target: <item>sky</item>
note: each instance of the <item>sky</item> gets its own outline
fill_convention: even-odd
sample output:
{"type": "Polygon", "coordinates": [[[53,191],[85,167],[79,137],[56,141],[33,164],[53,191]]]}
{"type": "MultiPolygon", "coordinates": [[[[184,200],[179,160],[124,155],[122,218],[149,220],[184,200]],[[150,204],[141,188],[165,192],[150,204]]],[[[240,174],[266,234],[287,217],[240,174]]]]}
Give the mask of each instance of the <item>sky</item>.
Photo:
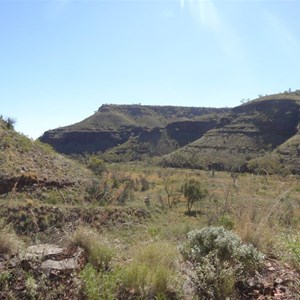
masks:
{"type": "Polygon", "coordinates": [[[253,99],[261,95],[299,89],[300,55],[300,1],[218,0],[130,0],[0,0],[0,115],[15,118],[16,130],[34,139],[42,135],[44,131],[76,123],[90,116],[103,104],[130,104],[223,107],[233,107],[241,104],[242,99],[253,99]]]}

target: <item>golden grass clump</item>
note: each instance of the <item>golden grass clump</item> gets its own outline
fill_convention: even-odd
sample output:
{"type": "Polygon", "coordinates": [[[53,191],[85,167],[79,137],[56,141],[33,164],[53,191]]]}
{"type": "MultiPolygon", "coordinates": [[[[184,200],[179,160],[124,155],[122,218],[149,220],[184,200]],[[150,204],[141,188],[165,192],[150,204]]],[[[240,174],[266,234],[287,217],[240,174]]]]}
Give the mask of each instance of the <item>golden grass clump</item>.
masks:
{"type": "Polygon", "coordinates": [[[20,240],[15,233],[12,232],[5,228],[4,229],[0,229],[0,255],[9,255],[9,256],[17,254],[21,246],[21,242],[20,240]]]}
{"type": "Polygon", "coordinates": [[[133,291],[143,297],[163,295],[167,295],[175,281],[174,273],[175,273],[178,254],[178,250],[171,243],[161,241],[149,244],[139,248],[136,252],[131,263],[123,269],[122,284],[124,289],[133,291]]]}
{"type": "Polygon", "coordinates": [[[102,242],[102,239],[99,233],[93,229],[89,227],[85,227],[81,226],[74,232],[69,241],[71,245],[82,247],[87,253],[89,262],[96,268],[106,270],[110,268],[111,261],[113,257],[113,250],[102,242]]]}

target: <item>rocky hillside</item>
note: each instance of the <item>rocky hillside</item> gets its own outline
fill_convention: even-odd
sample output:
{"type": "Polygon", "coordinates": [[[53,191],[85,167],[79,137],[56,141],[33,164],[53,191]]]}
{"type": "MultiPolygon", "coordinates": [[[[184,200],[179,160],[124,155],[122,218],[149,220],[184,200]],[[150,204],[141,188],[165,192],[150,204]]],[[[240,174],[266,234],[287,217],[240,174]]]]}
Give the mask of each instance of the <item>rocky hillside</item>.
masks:
{"type": "Polygon", "coordinates": [[[6,194],[13,191],[22,191],[28,189],[34,190],[41,189],[61,189],[68,188],[80,190],[83,182],[93,177],[92,173],[82,166],[58,154],[48,145],[43,144],[38,141],[33,141],[26,137],[14,131],[13,127],[5,121],[0,118],[0,195],[6,194]]]}
{"type": "Polygon", "coordinates": [[[229,111],[229,109],[183,107],[161,106],[123,105],[102,105],[96,113],[83,121],[70,126],[60,128],[48,131],[44,133],[40,140],[53,146],[57,151],[65,154],[102,152],[115,148],[109,155],[111,161],[114,155],[119,155],[123,153],[124,158],[129,157],[133,159],[140,158],[143,154],[150,155],[162,155],[175,150],[201,137],[203,133],[212,128],[219,122],[220,116],[229,111]],[[130,146],[134,143],[134,149],[130,146]],[[159,144],[159,148],[155,147],[159,144]],[[130,152],[134,151],[134,155],[130,152]]]}
{"type": "Polygon", "coordinates": [[[227,121],[224,126],[210,130],[199,139],[168,155],[163,158],[164,164],[169,166],[184,167],[208,168],[220,170],[275,172],[285,168],[294,173],[299,171],[295,167],[291,168],[286,164],[298,160],[298,148],[300,139],[298,134],[300,115],[299,116],[300,102],[300,94],[293,93],[291,94],[280,94],[272,96],[263,97],[234,108],[231,111],[226,117],[227,121]]]}
{"type": "Polygon", "coordinates": [[[68,154],[90,152],[88,153],[101,152],[104,159],[108,161],[123,161],[138,160],[155,156],[163,157],[163,162],[165,166],[198,168],[205,169],[227,170],[276,173],[283,170],[294,173],[300,173],[300,168],[297,167],[299,138],[298,132],[300,100],[300,91],[264,96],[231,109],[195,108],[163,106],[123,105],[103,105],[95,114],[79,123],[69,126],[45,132],[40,140],[53,146],[57,151],[68,154]]]}

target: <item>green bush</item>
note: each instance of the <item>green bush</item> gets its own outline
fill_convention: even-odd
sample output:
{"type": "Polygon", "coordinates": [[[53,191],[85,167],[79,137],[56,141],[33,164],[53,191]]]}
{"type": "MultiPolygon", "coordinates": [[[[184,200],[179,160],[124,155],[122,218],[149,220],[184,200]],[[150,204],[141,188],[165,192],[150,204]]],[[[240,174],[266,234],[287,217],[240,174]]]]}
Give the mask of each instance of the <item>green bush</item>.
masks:
{"type": "Polygon", "coordinates": [[[260,267],[263,260],[263,255],[259,252],[251,245],[243,244],[240,238],[232,232],[227,230],[222,227],[206,227],[200,230],[195,230],[188,233],[188,242],[181,247],[181,251],[185,259],[193,265],[194,273],[192,280],[196,287],[198,294],[205,297],[216,299],[225,299],[235,294],[235,285],[238,281],[242,281],[247,275],[251,274],[260,267]]]}
{"type": "Polygon", "coordinates": [[[221,215],[223,216],[219,217],[218,221],[218,225],[222,226],[223,227],[228,230],[230,230],[234,229],[235,225],[235,222],[233,218],[229,215],[221,215]]]}
{"type": "Polygon", "coordinates": [[[88,162],[87,167],[93,171],[96,175],[100,175],[106,170],[106,166],[104,161],[96,156],[93,155],[88,158],[88,162]]]}

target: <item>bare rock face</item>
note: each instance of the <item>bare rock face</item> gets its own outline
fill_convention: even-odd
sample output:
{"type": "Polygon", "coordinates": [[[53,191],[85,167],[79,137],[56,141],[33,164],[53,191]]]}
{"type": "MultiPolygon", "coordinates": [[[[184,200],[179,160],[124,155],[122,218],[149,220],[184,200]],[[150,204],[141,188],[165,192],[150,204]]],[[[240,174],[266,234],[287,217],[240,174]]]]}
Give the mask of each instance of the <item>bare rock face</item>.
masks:
{"type": "Polygon", "coordinates": [[[24,251],[12,257],[0,257],[0,273],[3,279],[0,283],[0,299],[56,299],[60,300],[67,299],[84,299],[82,294],[82,284],[80,278],[79,273],[86,263],[87,259],[85,251],[79,247],[63,247],[52,244],[38,244],[29,247],[24,251]]]}
{"type": "Polygon", "coordinates": [[[119,145],[126,144],[124,146],[134,150],[138,159],[141,152],[150,156],[154,156],[169,153],[177,149],[168,145],[176,143],[181,147],[199,138],[208,130],[215,127],[221,115],[228,112],[228,108],[179,107],[171,106],[154,106],[132,105],[103,105],[95,114],[80,122],[72,125],[47,131],[40,137],[40,141],[50,144],[57,152],[68,154],[81,154],[86,152],[91,153],[108,151],[116,147],[116,153],[124,151],[124,147],[119,149],[119,145]],[[131,142],[134,137],[136,141],[133,147],[127,142],[131,142]],[[143,147],[145,143],[150,144],[152,149],[149,154],[149,146],[143,147]],[[156,151],[154,151],[159,139],[160,148],[156,151]],[[199,121],[204,116],[211,116],[207,121],[206,118],[199,121]]]}
{"type": "Polygon", "coordinates": [[[297,96],[296,100],[290,99],[286,99],[284,95],[276,97],[267,97],[261,100],[252,101],[243,105],[233,108],[224,120],[223,125],[207,131],[201,138],[170,154],[164,156],[163,162],[166,166],[199,168],[232,171],[254,171],[248,164],[248,162],[259,157],[263,157],[285,145],[283,150],[284,154],[297,150],[299,145],[299,140],[294,138],[298,132],[300,120],[300,96],[297,96]],[[284,144],[293,137],[293,147],[284,144]]]}
{"type": "Polygon", "coordinates": [[[25,252],[23,259],[28,260],[42,260],[44,257],[53,256],[57,255],[62,254],[64,249],[56,245],[50,244],[39,244],[28,247],[25,252]]]}
{"type": "Polygon", "coordinates": [[[39,244],[28,247],[24,253],[20,255],[21,264],[24,269],[31,269],[43,271],[44,270],[56,270],[66,272],[70,272],[78,270],[82,268],[86,262],[86,258],[85,253],[83,249],[79,247],[71,247],[63,248],[59,246],[52,244],[39,244]]]}

